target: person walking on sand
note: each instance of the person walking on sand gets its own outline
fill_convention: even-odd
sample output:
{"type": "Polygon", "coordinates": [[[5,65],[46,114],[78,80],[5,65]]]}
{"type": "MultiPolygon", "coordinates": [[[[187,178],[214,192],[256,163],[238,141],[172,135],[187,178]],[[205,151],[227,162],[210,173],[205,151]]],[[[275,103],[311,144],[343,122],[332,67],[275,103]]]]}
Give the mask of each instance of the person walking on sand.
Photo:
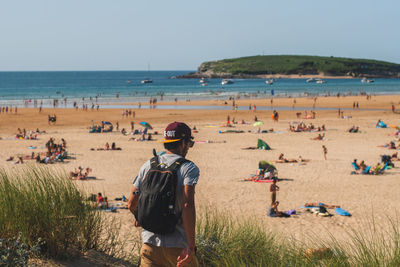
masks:
{"type": "Polygon", "coordinates": [[[322,145],[323,155],[325,160],[327,160],[327,157],[326,156],[328,151],[325,145],[322,145]]]}
{"type": "Polygon", "coordinates": [[[159,156],[154,152],[155,156],[144,164],[134,180],[127,208],[135,215],[134,226],[142,226],[142,238],[143,244],[140,252],[141,266],[198,266],[197,260],[195,256],[196,242],[195,244],[196,229],[195,188],[199,178],[199,168],[192,162],[185,159],[189,149],[193,147],[194,143],[191,130],[185,123],[175,122],[168,125],[165,130],[163,143],[167,152],[159,156]],[[172,186],[174,192],[163,190],[163,183],[157,182],[161,180],[170,182],[174,181],[176,186],[172,186]],[[160,202],[153,199],[160,199],[161,205],[155,205],[160,202]],[[164,205],[165,201],[169,201],[169,206],[164,205]],[[153,190],[159,188],[162,190],[153,190]]]}
{"type": "Polygon", "coordinates": [[[278,190],[279,192],[279,186],[277,186],[276,181],[277,183],[277,179],[275,178],[273,178],[273,182],[270,186],[271,198],[271,206],[275,201],[276,203],[276,196],[278,190]]]}

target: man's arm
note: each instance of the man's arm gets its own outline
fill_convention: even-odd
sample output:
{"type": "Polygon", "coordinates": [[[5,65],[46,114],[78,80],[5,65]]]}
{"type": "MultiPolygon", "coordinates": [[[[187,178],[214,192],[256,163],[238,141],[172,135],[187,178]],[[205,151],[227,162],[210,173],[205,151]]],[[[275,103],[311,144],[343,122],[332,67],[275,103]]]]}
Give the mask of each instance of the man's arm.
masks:
{"type": "MultiPolygon", "coordinates": [[[[134,185],[129,196],[128,203],[128,208],[131,212],[133,214],[137,207],[138,203],[139,195],[137,193],[138,190],[137,189],[134,185]]],[[[136,227],[140,225],[138,223],[135,218],[134,221],[136,227]]]]}
{"type": "Polygon", "coordinates": [[[195,193],[195,186],[186,185],[184,186],[183,203],[182,218],[185,231],[188,243],[188,247],[183,249],[178,259],[177,266],[182,266],[191,260],[192,256],[194,255],[195,249],[195,238],[196,218],[195,201],[194,197],[195,193]]]}

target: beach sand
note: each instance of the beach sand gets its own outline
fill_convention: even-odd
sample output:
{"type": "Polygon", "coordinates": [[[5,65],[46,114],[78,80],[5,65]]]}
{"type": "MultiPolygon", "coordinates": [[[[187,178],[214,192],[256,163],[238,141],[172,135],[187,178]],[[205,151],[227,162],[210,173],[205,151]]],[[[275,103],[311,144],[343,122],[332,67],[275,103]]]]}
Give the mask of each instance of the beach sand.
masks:
{"type": "MultiPolygon", "coordinates": [[[[152,149],[163,150],[162,145],[154,141],[148,142],[129,141],[130,136],[125,136],[118,132],[95,134],[88,134],[88,127],[103,120],[120,123],[119,128],[130,130],[130,122],[135,120],[135,128],[140,128],[138,121],[147,121],[161,134],[167,124],[174,121],[184,121],[192,127],[196,126],[199,132],[194,134],[196,141],[226,141],[226,143],[197,143],[189,152],[187,157],[199,166],[201,174],[196,193],[199,216],[207,207],[228,213],[236,220],[249,219],[263,225],[266,229],[293,236],[301,240],[309,233],[315,233],[319,236],[328,236],[328,231],[339,239],[346,239],[348,229],[364,229],[363,221],[373,218],[379,222],[389,216],[395,217],[395,211],[399,210],[400,180],[400,168],[387,171],[383,176],[350,175],[352,159],[365,160],[367,164],[374,165],[380,160],[380,155],[396,152],[379,146],[396,139],[388,134],[394,132],[394,128],[380,129],[375,128],[377,120],[381,119],[389,125],[400,125],[400,115],[392,113],[390,109],[392,101],[398,106],[400,96],[379,96],[367,101],[365,97],[319,97],[316,102],[316,107],[351,108],[354,101],[359,102],[360,110],[345,110],[344,115],[352,118],[344,119],[338,118],[338,110],[318,111],[316,119],[303,121],[317,126],[326,125],[326,141],[311,140],[317,133],[294,133],[288,131],[289,122],[298,121],[294,110],[280,111],[280,121],[276,122],[271,121],[272,110],[260,111],[182,110],[136,109],[136,118],[122,118],[120,109],[102,109],[98,111],[77,111],[70,109],[44,109],[41,114],[35,109],[19,109],[17,114],[0,114],[0,166],[9,169],[21,169],[30,163],[13,165],[5,159],[20,154],[28,155],[33,151],[45,151],[45,142],[53,136],[58,143],[62,137],[67,141],[68,151],[76,158],[48,166],[53,169],[70,171],[79,166],[92,168],[96,180],[74,181],[81,188],[91,193],[103,192],[109,200],[129,194],[132,181],[144,162],[152,157],[152,149]],[[280,190],[277,195],[281,210],[295,209],[301,213],[291,218],[268,218],[266,214],[270,199],[269,184],[244,182],[243,179],[256,172],[260,160],[276,160],[281,152],[288,158],[297,158],[301,155],[305,159],[311,159],[307,164],[276,164],[280,178],[286,179],[278,183],[280,190]],[[302,211],[299,207],[307,202],[319,202],[338,205],[352,213],[352,217],[335,216],[323,218],[302,211]],[[39,135],[39,140],[17,140],[13,137],[18,127],[30,130],[38,128],[48,133],[39,135]],[[252,124],[240,125],[228,129],[244,130],[242,134],[219,134],[218,131],[227,129],[219,126],[226,122],[227,114],[239,122],[243,119],[252,124]],[[255,146],[259,137],[272,147],[271,151],[257,150],[241,150],[242,147],[255,146]],[[253,132],[258,128],[252,126],[254,116],[265,123],[260,129],[274,129],[274,133],[258,134],[253,132]],[[105,142],[115,142],[123,151],[91,151],[90,148],[104,147],[105,142]],[[46,119],[49,114],[57,114],[57,125],[49,126],[46,119]],[[361,133],[349,133],[345,131],[353,125],[360,126],[361,133]],[[328,148],[327,160],[323,160],[322,145],[328,148]],[[27,149],[30,145],[39,147],[35,150],[27,149]]],[[[132,217],[128,210],[120,210],[115,216],[122,220],[124,236],[137,231],[133,226],[132,217]]],[[[243,99],[235,102],[243,106],[253,105],[270,107],[270,100],[254,99],[243,99]]],[[[209,101],[194,101],[177,103],[187,105],[224,105],[223,100],[209,101]]],[[[312,107],[313,98],[296,98],[296,107],[312,107]]],[[[293,98],[274,99],[274,105],[292,107],[293,98]]],[[[155,135],[154,139],[161,139],[162,135],[155,135]]]]}

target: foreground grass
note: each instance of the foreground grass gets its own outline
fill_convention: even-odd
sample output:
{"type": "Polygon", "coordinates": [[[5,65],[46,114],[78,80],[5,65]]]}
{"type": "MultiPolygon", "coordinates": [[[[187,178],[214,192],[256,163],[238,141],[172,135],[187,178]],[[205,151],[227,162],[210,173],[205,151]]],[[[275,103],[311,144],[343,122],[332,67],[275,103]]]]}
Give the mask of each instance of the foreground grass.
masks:
{"type": "Polygon", "coordinates": [[[351,229],[348,233],[348,242],[340,242],[332,236],[327,240],[322,240],[314,236],[306,236],[311,241],[306,244],[288,237],[269,232],[265,232],[261,226],[249,221],[234,223],[230,217],[219,213],[207,211],[199,220],[197,231],[198,258],[201,266],[350,266],[400,266],[400,238],[398,221],[388,219],[387,223],[380,222],[379,225],[372,220],[365,227],[366,231],[351,229]]]}
{"type": "Polygon", "coordinates": [[[78,256],[91,248],[113,256],[123,257],[122,247],[124,242],[120,238],[117,224],[113,221],[108,221],[102,213],[92,208],[86,200],[86,197],[64,173],[51,171],[46,168],[35,168],[31,167],[17,172],[8,172],[0,169],[0,238],[9,239],[19,236],[21,240],[29,246],[34,246],[40,239],[42,244],[40,248],[41,254],[52,258],[78,256]]]}
{"type": "MultiPolygon", "coordinates": [[[[86,197],[64,173],[57,173],[45,168],[28,168],[22,171],[10,173],[0,169],[0,255],[10,255],[6,260],[11,262],[13,258],[25,263],[28,250],[20,242],[31,248],[40,247],[39,253],[52,258],[78,256],[91,249],[119,258],[130,259],[140,245],[140,238],[135,239],[136,249],[127,251],[126,240],[121,239],[119,223],[107,220],[104,214],[92,208],[86,200],[86,197]]],[[[400,266],[400,236],[398,220],[389,219],[385,222],[371,220],[359,230],[349,229],[347,242],[338,241],[333,237],[323,241],[317,236],[308,235],[304,238],[310,242],[300,242],[284,235],[265,231],[261,225],[250,221],[236,222],[228,215],[214,211],[202,210],[198,220],[196,237],[198,249],[197,256],[201,266],[358,266],[400,266]]]]}

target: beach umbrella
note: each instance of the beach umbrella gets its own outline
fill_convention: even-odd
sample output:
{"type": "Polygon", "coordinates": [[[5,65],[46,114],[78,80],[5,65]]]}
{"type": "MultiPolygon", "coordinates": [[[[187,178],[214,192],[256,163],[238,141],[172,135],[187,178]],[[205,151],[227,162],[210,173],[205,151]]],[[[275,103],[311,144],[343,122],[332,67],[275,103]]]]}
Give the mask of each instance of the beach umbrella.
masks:
{"type": "Polygon", "coordinates": [[[258,139],[257,144],[257,148],[260,149],[267,150],[271,150],[271,147],[264,141],[262,139],[258,139]]]}
{"type": "Polygon", "coordinates": [[[141,125],[146,128],[151,129],[153,129],[151,125],[147,122],[141,121],[143,122],[138,123],[141,125]]]}
{"type": "Polygon", "coordinates": [[[259,126],[264,124],[264,122],[260,121],[258,121],[254,123],[253,126],[259,126]]]}
{"type": "Polygon", "coordinates": [[[270,172],[276,170],[276,168],[271,162],[267,161],[260,161],[259,164],[259,169],[263,169],[270,172]]]}

